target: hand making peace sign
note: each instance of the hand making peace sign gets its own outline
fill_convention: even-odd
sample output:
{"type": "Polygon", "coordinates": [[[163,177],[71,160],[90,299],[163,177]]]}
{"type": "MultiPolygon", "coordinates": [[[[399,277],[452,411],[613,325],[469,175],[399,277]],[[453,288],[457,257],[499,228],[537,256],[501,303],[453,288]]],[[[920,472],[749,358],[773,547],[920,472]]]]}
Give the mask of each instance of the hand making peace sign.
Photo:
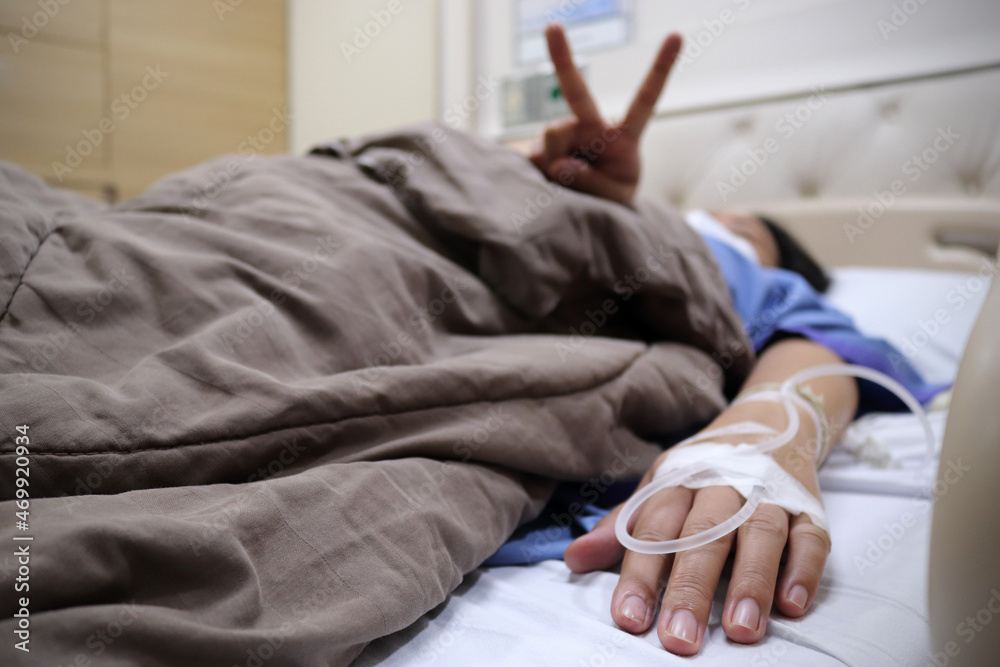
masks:
{"type": "Polygon", "coordinates": [[[579,71],[574,64],[565,33],[561,26],[552,24],[546,30],[549,51],[565,99],[574,116],[550,124],[530,156],[533,163],[550,179],[573,189],[628,205],[632,202],[638,184],[640,172],[639,141],[681,48],[681,37],[674,33],[665,39],[650,69],[622,121],[610,124],[603,119],[579,71]]]}

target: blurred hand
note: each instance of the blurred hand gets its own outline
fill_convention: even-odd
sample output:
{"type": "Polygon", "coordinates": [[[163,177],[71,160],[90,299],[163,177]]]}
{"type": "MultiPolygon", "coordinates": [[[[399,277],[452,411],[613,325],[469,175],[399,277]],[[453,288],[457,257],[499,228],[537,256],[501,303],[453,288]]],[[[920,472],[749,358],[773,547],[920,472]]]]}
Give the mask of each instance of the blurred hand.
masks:
{"type": "Polygon", "coordinates": [[[681,37],[671,33],[664,41],[651,68],[621,122],[609,123],[603,119],[574,61],[562,26],[552,24],[546,30],[549,52],[564,96],[574,116],[550,123],[529,157],[547,178],[570,188],[627,205],[631,204],[638,185],[640,173],[639,139],[651,116],[681,47],[681,37]]]}

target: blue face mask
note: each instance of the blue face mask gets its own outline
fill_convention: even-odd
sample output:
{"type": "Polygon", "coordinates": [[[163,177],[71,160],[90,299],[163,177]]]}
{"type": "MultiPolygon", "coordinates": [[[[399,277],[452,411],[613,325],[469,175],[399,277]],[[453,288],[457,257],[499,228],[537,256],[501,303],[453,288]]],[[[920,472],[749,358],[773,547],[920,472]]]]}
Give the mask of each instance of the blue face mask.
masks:
{"type": "Polygon", "coordinates": [[[746,239],[734,233],[705,210],[696,209],[688,212],[685,217],[688,224],[700,234],[716,239],[728,245],[738,252],[759,265],[761,260],[754,246],[746,239]]]}

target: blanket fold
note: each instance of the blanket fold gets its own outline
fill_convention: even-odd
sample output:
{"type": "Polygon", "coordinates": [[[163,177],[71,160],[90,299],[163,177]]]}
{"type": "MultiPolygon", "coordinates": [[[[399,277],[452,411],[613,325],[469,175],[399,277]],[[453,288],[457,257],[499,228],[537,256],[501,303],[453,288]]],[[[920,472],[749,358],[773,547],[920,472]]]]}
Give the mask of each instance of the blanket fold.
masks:
{"type": "MultiPolygon", "coordinates": [[[[0,165],[0,201],[5,235],[0,260],[0,428],[0,495],[9,517],[14,511],[15,426],[29,425],[32,562],[32,653],[11,656],[25,664],[70,663],[77,655],[114,664],[249,664],[269,651],[283,665],[345,664],[372,639],[405,626],[439,603],[517,527],[540,511],[556,480],[583,480],[604,473],[639,475],[657,453],[651,439],[711,419],[752,365],[753,353],[711,254],[675,211],[648,201],[629,208],[550,185],[523,157],[481,140],[434,125],[332,145],[308,157],[229,156],[165,178],[134,200],[108,206],[55,190],[11,165],[0,165]]],[[[4,595],[2,629],[10,635],[15,601],[4,595]]],[[[0,540],[19,532],[4,523],[0,540]]]]}

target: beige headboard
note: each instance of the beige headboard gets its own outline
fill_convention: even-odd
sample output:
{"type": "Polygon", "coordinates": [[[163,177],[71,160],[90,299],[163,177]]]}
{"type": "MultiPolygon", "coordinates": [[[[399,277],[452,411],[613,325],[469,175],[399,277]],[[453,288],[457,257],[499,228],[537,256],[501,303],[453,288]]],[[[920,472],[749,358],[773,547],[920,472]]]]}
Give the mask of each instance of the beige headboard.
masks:
{"type": "MultiPolygon", "coordinates": [[[[772,218],[790,230],[824,266],[831,267],[852,265],[906,267],[964,271],[978,271],[988,266],[1000,247],[1000,199],[933,197],[900,198],[888,206],[881,206],[877,199],[808,199],[765,204],[749,209],[772,218]]],[[[991,276],[996,269],[986,269],[991,276]]]]}
{"type": "Polygon", "coordinates": [[[643,195],[667,199],[681,208],[727,208],[768,213],[784,224],[828,265],[885,265],[972,269],[985,256],[993,257],[1000,237],[1000,69],[1000,65],[970,71],[839,91],[815,91],[802,96],[717,109],[686,110],[658,117],[647,128],[643,144],[643,195]],[[971,254],[955,246],[976,245],[980,252],[971,254]]]}

